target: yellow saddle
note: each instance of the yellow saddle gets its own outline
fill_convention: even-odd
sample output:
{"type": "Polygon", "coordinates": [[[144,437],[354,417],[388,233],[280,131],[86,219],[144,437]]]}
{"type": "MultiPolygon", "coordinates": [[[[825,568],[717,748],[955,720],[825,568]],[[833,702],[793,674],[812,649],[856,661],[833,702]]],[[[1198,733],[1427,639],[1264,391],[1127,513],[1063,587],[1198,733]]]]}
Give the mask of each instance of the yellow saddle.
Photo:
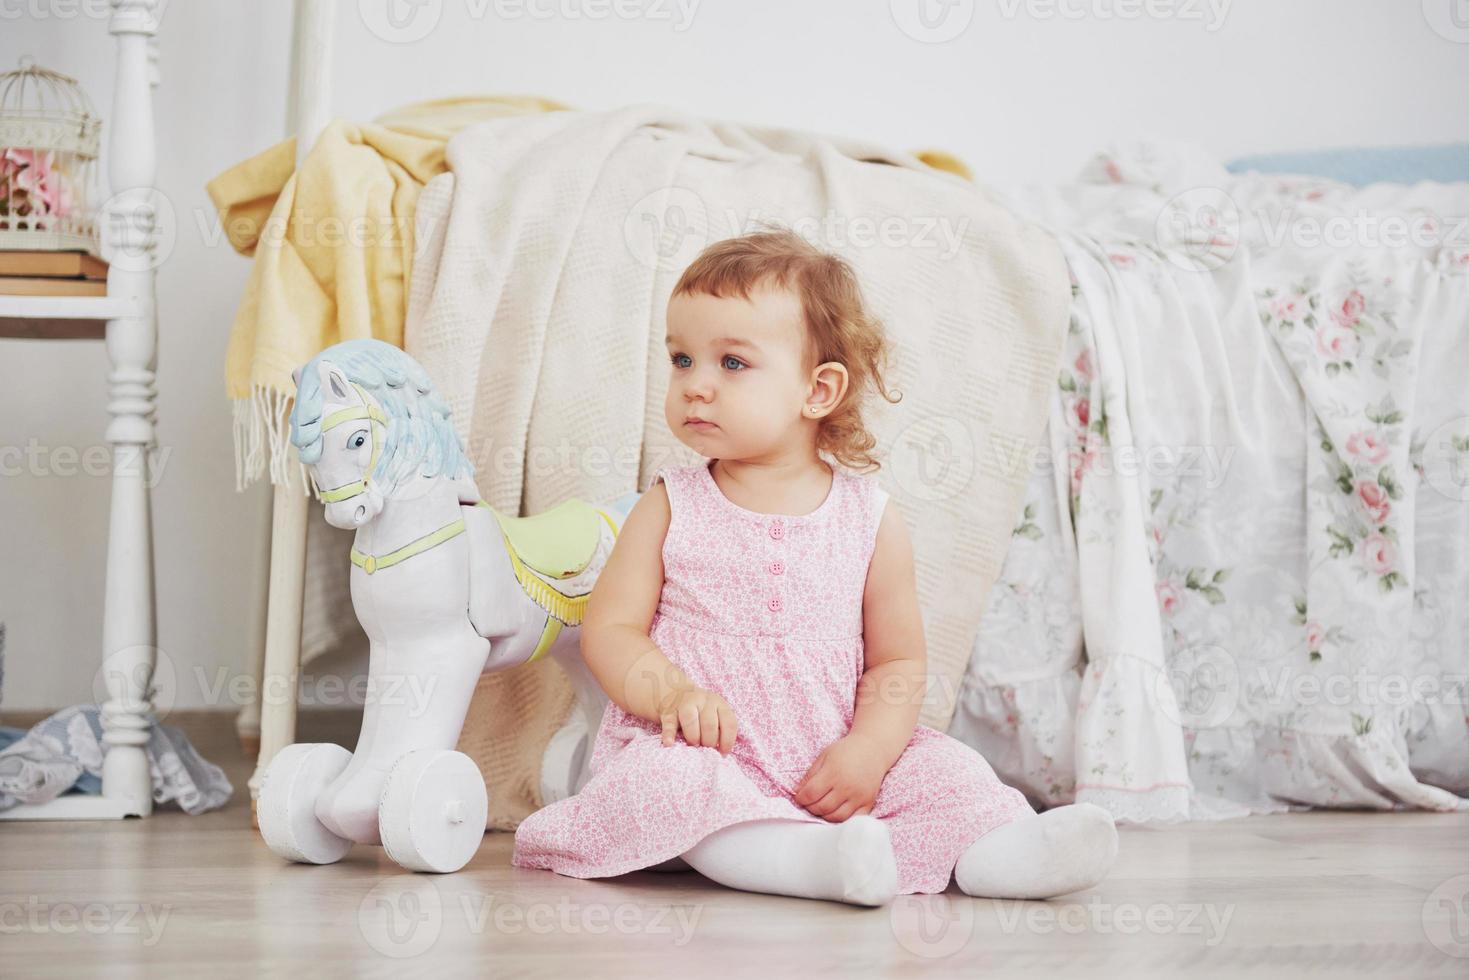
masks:
{"type": "Polygon", "coordinates": [[[511,517],[503,514],[481,501],[479,505],[490,510],[499,524],[514,554],[526,565],[543,575],[554,578],[568,578],[582,572],[594,557],[600,537],[599,524],[605,516],[585,500],[570,499],[549,510],[526,517],[511,517]]]}

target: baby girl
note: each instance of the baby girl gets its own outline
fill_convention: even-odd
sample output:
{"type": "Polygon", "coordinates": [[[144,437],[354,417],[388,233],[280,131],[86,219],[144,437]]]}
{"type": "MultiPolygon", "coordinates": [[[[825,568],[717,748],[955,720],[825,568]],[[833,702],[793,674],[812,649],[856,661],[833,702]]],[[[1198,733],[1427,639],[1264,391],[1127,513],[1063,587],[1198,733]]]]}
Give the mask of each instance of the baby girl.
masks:
{"type": "Polygon", "coordinates": [[[590,760],[591,779],[579,793],[530,815],[516,831],[513,864],[582,878],[614,876],[639,869],[693,870],[734,889],[880,906],[899,894],[942,892],[952,877],[969,896],[1040,899],[1088,887],[1103,879],[1117,852],[1117,835],[1109,813],[1088,803],[1037,812],[971,748],[917,721],[925,688],[926,655],[910,539],[902,516],[873,478],[849,470],[878,467],[861,409],[871,390],[893,401],[882,375],[889,349],[880,324],[867,312],[852,268],[789,232],[775,231],[720,242],[707,249],[679,279],[666,313],[671,376],[664,411],[674,434],[711,464],[664,468],[630,514],[588,604],[582,635],[584,661],[610,698],[590,760]]]}

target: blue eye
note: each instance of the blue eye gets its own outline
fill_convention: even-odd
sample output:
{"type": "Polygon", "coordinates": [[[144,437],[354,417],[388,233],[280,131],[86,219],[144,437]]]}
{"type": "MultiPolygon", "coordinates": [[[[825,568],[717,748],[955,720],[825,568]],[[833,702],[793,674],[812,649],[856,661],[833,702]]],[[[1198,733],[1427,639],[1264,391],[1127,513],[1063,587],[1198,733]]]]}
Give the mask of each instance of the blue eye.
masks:
{"type": "Polygon", "coordinates": [[[746,365],[737,358],[732,355],[728,355],[723,359],[723,363],[727,369],[737,372],[744,369],[746,365]],[[733,367],[729,366],[732,364],[736,366],[733,367]]]}
{"type": "Polygon", "coordinates": [[[352,449],[360,448],[365,444],[366,440],[365,434],[358,432],[352,439],[350,444],[352,449]]]}
{"type": "Polygon", "coordinates": [[[689,365],[683,362],[687,361],[691,364],[691,360],[686,354],[673,354],[671,357],[671,363],[676,367],[686,367],[689,365]]]}

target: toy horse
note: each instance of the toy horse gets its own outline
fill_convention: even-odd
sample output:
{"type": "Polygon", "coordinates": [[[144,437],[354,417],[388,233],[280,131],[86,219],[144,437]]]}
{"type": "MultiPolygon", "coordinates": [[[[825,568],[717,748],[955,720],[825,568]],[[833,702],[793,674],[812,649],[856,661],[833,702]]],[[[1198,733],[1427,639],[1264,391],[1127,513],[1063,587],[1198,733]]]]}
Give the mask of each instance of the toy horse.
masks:
{"type": "Polygon", "coordinates": [[[269,848],[288,860],[325,865],[340,860],[354,843],[381,844],[396,863],[413,870],[452,873],[472,859],[486,829],[487,795],[481,774],[471,758],[454,750],[478,676],[551,655],[567,671],[579,708],[547,749],[542,788],[549,798],[571,795],[585,782],[589,742],[599,724],[607,700],[581,659],[578,636],[586,602],[636,493],[602,509],[574,499],[532,518],[507,518],[480,500],[462,442],[422,367],[400,349],[372,339],[335,344],[294,373],[297,389],[290,434],[325,506],[327,522],[356,532],[349,571],[353,607],[370,642],[368,697],[355,753],[334,744],[294,744],[281,751],[266,769],[258,801],[259,827],[269,848]]]}

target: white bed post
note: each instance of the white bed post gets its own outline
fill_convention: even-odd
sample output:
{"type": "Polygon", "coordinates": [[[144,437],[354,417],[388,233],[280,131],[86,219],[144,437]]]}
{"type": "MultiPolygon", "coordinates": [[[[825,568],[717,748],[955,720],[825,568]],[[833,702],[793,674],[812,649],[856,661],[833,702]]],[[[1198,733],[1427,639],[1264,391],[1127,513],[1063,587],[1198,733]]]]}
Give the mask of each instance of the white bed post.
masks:
{"type": "MultiPolygon", "coordinates": [[[[286,482],[273,487],[268,603],[262,683],[259,693],[260,715],[260,743],[255,772],[249,781],[252,803],[258,798],[261,780],[268,764],[280,750],[294,741],[300,656],[307,516],[310,499],[303,484],[299,465],[285,465],[286,482]]],[[[293,32],[291,104],[288,113],[288,125],[295,125],[297,168],[329,120],[331,99],[330,80],[334,0],[297,0],[293,32]]]]}

